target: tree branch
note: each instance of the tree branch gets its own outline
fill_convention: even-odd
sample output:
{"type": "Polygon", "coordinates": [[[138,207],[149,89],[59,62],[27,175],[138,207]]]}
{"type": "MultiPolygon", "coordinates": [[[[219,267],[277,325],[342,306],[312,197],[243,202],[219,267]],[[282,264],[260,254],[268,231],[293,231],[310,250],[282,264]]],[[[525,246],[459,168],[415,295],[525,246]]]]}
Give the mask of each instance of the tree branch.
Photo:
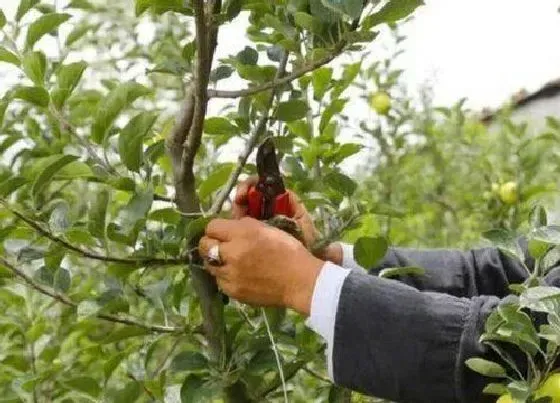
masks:
{"type": "Polygon", "coordinates": [[[123,258],[101,255],[88,251],[74,245],[44,229],[40,224],[16,210],[10,207],[5,201],[0,199],[0,204],[4,205],[4,207],[14,215],[43,236],[60,245],[68,250],[76,253],[85,258],[106,262],[115,263],[126,265],[139,266],[168,266],[185,264],[186,260],[181,258],[173,258],[171,259],[142,257],[136,258],[123,258]]]}
{"type": "Polygon", "coordinates": [[[287,75],[283,77],[275,79],[262,85],[239,90],[231,91],[208,89],[207,93],[209,98],[235,98],[253,95],[273,88],[276,88],[292,81],[312,71],[317,69],[333,60],[343,52],[346,44],[346,41],[340,41],[335,47],[331,53],[320,59],[307,64],[287,75]]]}
{"type": "MultiPolygon", "coordinates": [[[[229,194],[237,182],[240,175],[249,157],[259,140],[263,132],[265,131],[269,116],[268,114],[272,106],[275,97],[277,93],[277,86],[272,91],[265,107],[266,108],[256,125],[253,132],[247,142],[244,150],[238,159],[238,163],[235,169],[231,174],[226,184],[218,195],[211,208],[208,214],[218,214],[221,210],[229,194]]],[[[289,56],[288,52],[284,52],[284,54],[278,68],[275,79],[283,77],[289,56]]]]}
{"type": "MultiPolygon", "coordinates": [[[[78,304],[70,299],[65,295],[58,292],[49,287],[45,286],[34,281],[31,277],[21,270],[17,268],[10,263],[2,256],[0,256],[0,263],[12,272],[16,276],[20,278],[29,286],[42,294],[50,297],[62,304],[75,308],[77,308],[78,304]]],[[[157,333],[183,333],[186,329],[178,327],[163,326],[147,324],[140,322],[134,319],[108,314],[104,314],[100,313],[93,316],[103,320],[142,328],[157,333]]]]}
{"type": "MultiPolygon", "coordinates": [[[[254,395],[256,397],[256,401],[263,401],[266,396],[275,390],[282,385],[282,381],[279,375],[275,373],[275,377],[269,382],[258,389],[254,395]]],[[[299,370],[303,368],[309,363],[309,359],[305,358],[301,358],[286,364],[284,368],[284,374],[286,382],[293,378],[297,374],[299,370]]],[[[317,350],[316,354],[321,354],[325,349],[327,345],[323,345],[317,350]]]]}
{"type": "MultiPolygon", "coordinates": [[[[207,15],[211,14],[210,19],[221,12],[221,0],[206,2],[202,0],[193,0],[193,7],[195,16],[197,57],[194,78],[194,82],[189,85],[184,107],[168,142],[168,147],[172,160],[177,205],[182,214],[200,213],[200,207],[196,192],[196,186],[194,172],[194,163],[196,155],[200,146],[208,99],[206,92],[214,53],[217,44],[218,24],[212,24],[209,28],[207,15]],[[211,11],[206,12],[204,4],[211,11]]],[[[225,327],[223,317],[223,303],[214,278],[207,272],[200,268],[202,261],[197,253],[193,253],[190,269],[193,286],[199,298],[203,318],[205,335],[208,342],[211,357],[218,367],[222,367],[226,365],[225,334],[225,327]]],[[[192,240],[189,248],[195,247],[196,240],[192,240]]]]}

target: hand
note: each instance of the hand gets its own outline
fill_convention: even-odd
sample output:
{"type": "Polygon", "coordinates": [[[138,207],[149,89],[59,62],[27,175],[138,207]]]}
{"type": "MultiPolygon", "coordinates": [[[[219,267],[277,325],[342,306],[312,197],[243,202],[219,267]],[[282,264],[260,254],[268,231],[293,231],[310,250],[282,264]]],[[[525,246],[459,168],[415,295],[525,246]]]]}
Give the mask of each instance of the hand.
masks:
{"type": "Polygon", "coordinates": [[[206,264],[206,268],[216,279],[219,287],[227,295],[242,302],[259,306],[283,306],[291,308],[305,315],[309,315],[315,282],[324,263],[313,255],[295,238],[284,232],[252,218],[247,217],[237,220],[215,219],[208,224],[205,235],[198,244],[201,256],[206,257],[211,247],[219,243],[220,258],[223,264],[219,266],[206,264]]]}
{"type": "MultiPolygon", "coordinates": [[[[319,237],[319,233],[315,227],[312,219],[305,207],[294,192],[288,190],[291,210],[294,211],[294,217],[289,217],[294,220],[302,231],[304,240],[307,247],[311,247],[318,238],[319,237]]],[[[242,218],[248,215],[247,211],[248,209],[248,193],[250,187],[256,185],[258,181],[258,177],[251,177],[238,185],[236,191],[236,196],[232,208],[232,214],[233,218],[238,219],[242,218]]]]}

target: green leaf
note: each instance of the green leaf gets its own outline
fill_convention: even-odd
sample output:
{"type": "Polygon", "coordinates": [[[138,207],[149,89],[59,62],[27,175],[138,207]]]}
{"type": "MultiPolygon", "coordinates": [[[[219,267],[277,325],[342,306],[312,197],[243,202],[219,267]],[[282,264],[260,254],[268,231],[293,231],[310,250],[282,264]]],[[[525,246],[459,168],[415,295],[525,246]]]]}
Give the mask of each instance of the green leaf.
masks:
{"type": "Polygon", "coordinates": [[[104,364],[103,369],[106,383],[108,381],[115,370],[119,365],[126,357],[128,354],[128,352],[121,352],[110,357],[104,364]]]}
{"type": "Polygon", "coordinates": [[[227,163],[217,167],[199,186],[198,191],[200,199],[205,199],[222,186],[226,183],[230,175],[234,168],[234,164],[227,163]]]}
{"type": "Polygon", "coordinates": [[[423,0],[390,0],[386,5],[381,8],[378,12],[367,17],[363,20],[362,25],[363,29],[367,30],[379,24],[386,23],[390,24],[402,19],[413,13],[418,7],[424,4],[423,0]]]}
{"type": "Polygon", "coordinates": [[[95,379],[88,377],[77,377],[64,381],[65,384],[72,389],[85,393],[94,398],[96,398],[100,395],[101,391],[101,387],[95,379]]]}
{"type": "Polygon", "coordinates": [[[69,213],[70,207],[66,201],[59,201],[56,205],[52,211],[49,218],[49,228],[54,234],[58,235],[65,232],[71,225],[69,217],[69,213]]]}
{"type": "Polygon", "coordinates": [[[322,29],[322,25],[320,20],[313,16],[307,13],[303,12],[297,12],[293,15],[294,17],[294,21],[296,25],[300,27],[313,33],[321,33],[322,29]]]}
{"type": "Polygon", "coordinates": [[[258,56],[259,58],[258,52],[254,49],[248,46],[245,46],[245,48],[237,54],[236,58],[239,63],[246,65],[256,65],[258,61],[258,56]]]}
{"type": "Polygon", "coordinates": [[[20,99],[31,103],[37,106],[44,107],[48,107],[49,103],[49,94],[44,88],[40,87],[17,87],[12,96],[15,99],[20,99]]]}
{"type": "Polygon", "coordinates": [[[323,5],[322,0],[309,0],[309,4],[310,10],[312,15],[316,17],[324,23],[331,24],[336,23],[340,21],[340,14],[328,8],[323,5]]]}
{"type": "Polygon", "coordinates": [[[111,397],[110,401],[115,402],[123,402],[132,403],[136,401],[140,397],[142,390],[140,383],[136,381],[129,381],[125,386],[125,387],[114,393],[111,397]]]}
{"type": "Polygon", "coordinates": [[[87,10],[92,10],[95,8],[94,7],[89,1],[85,0],[73,0],[65,7],[67,8],[71,8],[87,10]]]}
{"type": "Polygon", "coordinates": [[[546,226],[544,227],[536,228],[528,235],[529,239],[532,239],[544,242],[553,245],[560,245],[560,226],[546,226]]]}
{"type": "Polygon", "coordinates": [[[144,138],[148,135],[158,116],[158,112],[141,112],[130,120],[126,126],[122,130],[119,136],[118,143],[118,149],[121,160],[128,169],[135,172],[139,172],[140,167],[143,161],[143,146],[144,138]]]}
{"type": "Polygon", "coordinates": [[[96,114],[92,128],[92,140],[100,145],[105,139],[109,129],[118,115],[123,109],[131,104],[138,98],[148,94],[152,91],[142,85],[134,82],[126,82],[119,85],[112,90],[105,99],[101,102],[96,114]]]}
{"type": "Polygon", "coordinates": [[[324,183],[337,192],[342,194],[346,196],[351,196],[355,191],[357,187],[356,182],[346,175],[339,172],[329,172],[324,178],[324,183]]]}
{"type": "Polygon", "coordinates": [[[65,43],[65,47],[69,47],[80,39],[90,31],[94,29],[94,26],[91,25],[86,23],[82,23],[80,24],[75,26],[66,38],[65,43]]]}
{"type": "Polygon", "coordinates": [[[241,11],[243,3],[243,0],[230,0],[226,3],[225,8],[227,17],[230,21],[237,17],[241,11]]]}
{"type": "Polygon", "coordinates": [[[359,18],[361,15],[363,7],[363,0],[322,0],[322,4],[328,8],[333,10],[341,14],[349,17],[354,20],[359,18]]]}
{"type": "Polygon", "coordinates": [[[200,217],[190,222],[187,228],[187,240],[190,241],[194,239],[200,239],[204,234],[207,225],[211,221],[212,217],[200,217]]]}
{"type": "Polygon", "coordinates": [[[71,16],[70,14],[62,13],[52,13],[50,14],[46,14],[38,18],[38,19],[31,23],[28,29],[26,39],[26,49],[32,49],[36,42],[40,39],[45,35],[50,33],[54,31],[62,24],[68,20],[71,16]]]}
{"type": "Polygon", "coordinates": [[[204,133],[211,135],[235,135],[240,133],[240,128],[229,121],[228,119],[220,117],[210,117],[205,120],[204,125],[204,133]]]}
{"type": "Polygon", "coordinates": [[[15,54],[8,50],[4,47],[0,46],[0,61],[3,62],[9,63],[18,66],[20,66],[21,63],[19,59],[15,54]]]}
{"type": "Polygon", "coordinates": [[[560,313],[560,288],[554,287],[539,286],[533,287],[527,289],[520,295],[519,300],[521,306],[536,311],[554,314],[555,313],[560,313]]]}
{"type": "Polygon", "coordinates": [[[548,243],[538,240],[533,239],[529,239],[528,242],[528,249],[530,256],[534,258],[535,259],[539,259],[543,257],[548,251],[551,247],[548,243]]]}
{"type": "Polygon", "coordinates": [[[42,86],[44,82],[46,66],[46,58],[43,52],[37,51],[32,52],[28,52],[24,57],[22,61],[22,66],[23,70],[29,79],[30,79],[38,86],[42,86]]]}
{"type": "Polygon", "coordinates": [[[466,360],[465,364],[472,370],[481,374],[488,377],[499,378],[506,378],[507,374],[504,368],[499,364],[494,362],[479,358],[472,358],[467,360],[466,360]]]}
{"type": "Polygon", "coordinates": [[[312,73],[312,81],[314,93],[314,99],[317,101],[322,100],[331,82],[333,71],[333,69],[329,67],[323,67],[316,70],[312,73]]]}
{"type": "Polygon", "coordinates": [[[200,371],[208,369],[208,361],[205,356],[198,352],[190,351],[183,351],[176,355],[173,359],[170,365],[171,370],[176,371],[200,371]]]}
{"type": "Polygon", "coordinates": [[[57,74],[57,89],[52,93],[53,102],[58,109],[60,109],[79,83],[84,71],[87,67],[87,62],[75,62],[77,63],[66,64],[59,67],[57,74]]]}
{"type": "Polygon", "coordinates": [[[5,25],[7,21],[7,20],[3,11],[0,8],[0,29],[2,29],[5,25]]]}
{"type": "Polygon", "coordinates": [[[497,247],[501,250],[517,258],[522,261],[524,261],[524,255],[522,250],[517,241],[516,234],[510,231],[503,229],[493,229],[483,233],[482,236],[490,241],[497,247]]]}
{"type": "Polygon", "coordinates": [[[144,219],[149,211],[153,202],[153,192],[150,188],[135,194],[126,206],[119,213],[118,217],[124,230],[128,235],[136,226],[137,222],[144,219]]]}
{"type": "Polygon", "coordinates": [[[503,384],[497,383],[488,383],[483,390],[484,395],[485,394],[501,396],[502,395],[508,393],[507,387],[503,384]]]}
{"type": "Polygon", "coordinates": [[[69,290],[71,283],[71,278],[70,273],[66,268],[59,267],[56,271],[54,276],[54,280],[53,287],[55,290],[60,292],[65,293],[69,290]]]}
{"type": "Polygon", "coordinates": [[[387,240],[382,237],[361,237],[355,243],[353,252],[355,261],[361,266],[367,269],[373,268],[386,255],[389,246],[387,240]]]}
{"type": "Polygon", "coordinates": [[[181,403],[197,403],[207,401],[202,399],[207,395],[207,391],[205,391],[204,385],[205,381],[202,377],[195,375],[189,375],[185,380],[182,385],[180,392],[181,399],[181,403]]]}
{"type": "Polygon", "coordinates": [[[305,117],[307,113],[308,109],[308,105],[304,101],[297,99],[293,99],[283,102],[279,103],[276,112],[275,117],[279,120],[288,122],[301,119],[305,117]]]}
{"type": "Polygon", "coordinates": [[[21,0],[17,9],[15,17],[16,22],[19,22],[28,11],[38,3],[39,3],[39,0],[21,0]]]}
{"type": "Polygon", "coordinates": [[[66,165],[77,160],[78,157],[70,155],[60,155],[43,169],[33,183],[31,190],[32,197],[36,199],[38,196],[45,188],[50,182],[58,171],[66,165]]]}
{"type": "Polygon", "coordinates": [[[94,202],[89,210],[88,223],[88,229],[93,236],[101,239],[105,238],[106,221],[108,204],[109,202],[109,193],[107,189],[103,189],[97,193],[94,202]]]}
{"type": "Polygon", "coordinates": [[[535,205],[531,210],[530,214],[529,215],[529,221],[532,227],[534,228],[545,227],[547,224],[547,213],[545,209],[542,205],[538,204],[540,205],[535,205]]]}
{"type": "Polygon", "coordinates": [[[23,177],[18,176],[14,176],[0,182],[0,196],[4,198],[25,184],[28,181],[23,177]]]}
{"type": "Polygon", "coordinates": [[[402,267],[388,268],[384,269],[379,272],[378,276],[384,278],[390,278],[408,275],[419,276],[424,275],[425,271],[423,268],[411,266],[405,266],[407,267],[402,267]]]}
{"type": "Polygon", "coordinates": [[[334,115],[338,114],[343,111],[345,104],[346,106],[347,99],[339,98],[329,104],[324,110],[322,114],[319,126],[319,129],[321,133],[324,131],[327,125],[330,121],[334,115]]]}

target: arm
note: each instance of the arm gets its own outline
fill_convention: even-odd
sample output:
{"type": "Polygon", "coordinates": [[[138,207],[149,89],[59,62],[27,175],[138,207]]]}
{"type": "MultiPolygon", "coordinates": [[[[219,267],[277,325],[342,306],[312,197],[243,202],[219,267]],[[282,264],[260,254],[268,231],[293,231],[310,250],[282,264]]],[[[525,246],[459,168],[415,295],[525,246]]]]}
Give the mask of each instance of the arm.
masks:
{"type": "Polygon", "coordinates": [[[486,318],[499,302],[497,297],[474,297],[470,299],[419,291],[405,284],[351,271],[342,286],[334,324],[334,336],[332,347],[332,358],[333,378],[336,383],[354,390],[396,401],[436,403],[443,402],[482,402],[481,390],[488,380],[470,371],[464,364],[465,360],[473,356],[492,358],[478,341],[486,318]]]}
{"type": "MultiPolygon", "coordinates": [[[[372,274],[376,274],[384,268],[396,267],[415,266],[425,269],[426,273],[421,276],[402,276],[397,279],[419,290],[426,291],[440,292],[460,297],[470,297],[480,295],[495,295],[500,297],[508,294],[508,285],[523,282],[527,276],[527,271],[519,261],[505,254],[496,248],[484,248],[465,251],[446,249],[423,250],[404,248],[390,248],[387,254],[377,266],[368,270],[372,274]]],[[[348,268],[355,269],[359,267],[352,257],[353,249],[351,245],[339,244],[337,254],[336,247],[331,246],[329,260],[348,268]]],[[[533,261],[529,258],[524,262],[530,269],[533,265],[533,261]]],[[[525,240],[520,240],[521,248],[526,251],[526,244],[525,240]]]]}

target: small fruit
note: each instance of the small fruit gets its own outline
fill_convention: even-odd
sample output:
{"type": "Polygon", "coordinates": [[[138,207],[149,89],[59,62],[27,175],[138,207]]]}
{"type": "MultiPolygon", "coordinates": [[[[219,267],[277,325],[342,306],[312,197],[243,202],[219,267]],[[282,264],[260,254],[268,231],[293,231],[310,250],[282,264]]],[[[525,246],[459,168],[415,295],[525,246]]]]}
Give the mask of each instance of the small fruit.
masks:
{"type": "Polygon", "coordinates": [[[514,204],[518,201],[517,182],[508,182],[500,186],[499,192],[499,196],[503,203],[508,204],[514,204]]]}
{"type": "Polygon", "coordinates": [[[371,97],[370,102],[370,107],[374,110],[380,115],[387,115],[391,108],[391,99],[389,95],[385,92],[377,92],[371,97]]]}
{"type": "Polygon", "coordinates": [[[510,394],[505,394],[501,396],[500,396],[496,403],[513,403],[513,401],[510,394]]]}
{"type": "Polygon", "coordinates": [[[535,397],[537,399],[545,397],[553,398],[550,403],[560,403],[560,373],[556,373],[549,376],[542,385],[536,392],[535,397]]]}

